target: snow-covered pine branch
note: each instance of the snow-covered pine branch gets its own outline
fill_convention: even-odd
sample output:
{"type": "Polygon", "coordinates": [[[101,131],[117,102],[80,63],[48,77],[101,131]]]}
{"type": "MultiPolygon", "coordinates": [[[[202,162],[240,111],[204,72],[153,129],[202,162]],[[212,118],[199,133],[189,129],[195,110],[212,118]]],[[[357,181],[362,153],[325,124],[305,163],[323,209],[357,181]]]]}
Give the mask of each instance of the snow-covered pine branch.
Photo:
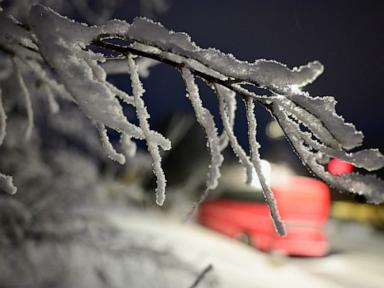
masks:
{"type": "MultiPolygon", "coordinates": [[[[205,49],[198,47],[187,34],[169,31],[160,24],[144,18],[137,18],[130,24],[116,19],[100,26],[90,26],[72,21],[41,5],[36,5],[31,10],[26,23],[20,23],[0,10],[0,63],[3,68],[0,74],[0,85],[12,77],[18,79],[15,84],[21,86],[16,90],[23,95],[17,98],[26,101],[28,124],[33,122],[33,111],[28,99],[35,97],[31,79],[43,82],[52,111],[58,111],[57,101],[73,101],[80,109],[98,128],[106,153],[113,159],[121,163],[125,162],[125,155],[116,151],[107,137],[106,128],[115,130],[121,134],[121,147],[129,157],[136,151],[133,139],[145,140],[153,160],[154,172],[157,177],[157,203],[161,205],[164,201],[166,180],[160,164],[161,160],[159,148],[165,150],[170,149],[170,141],[149,127],[148,121],[149,116],[142,98],[144,90],[138,76],[137,59],[147,59],[171,65],[179,70],[185,82],[186,88],[198,121],[206,132],[208,147],[212,155],[206,188],[215,188],[220,176],[220,167],[223,160],[221,152],[228,143],[247,171],[247,182],[251,181],[253,168],[259,175],[278,230],[283,235],[283,227],[279,220],[273,197],[260,172],[260,160],[256,138],[256,121],[253,109],[254,102],[261,104],[276,118],[302,161],[319,177],[331,185],[351,192],[364,195],[370,203],[384,203],[384,182],[371,175],[353,174],[334,176],[326,171],[325,166],[332,157],[340,158],[368,171],[373,171],[384,167],[384,156],[376,149],[362,150],[352,153],[348,152],[362,145],[363,134],[335,112],[336,100],[332,97],[313,97],[301,90],[316,79],[323,71],[323,66],[317,61],[292,69],[276,61],[261,59],[251,63],[238,60],[232,55],[223,53],[213,48],[205,49]],[[246,100],[251,150],[250,156],[240,147],[233,131],[237,96],[246,100]],[[218,98],[221,119],[214,119],[212,115],[202,104],[195,80],[196,76],[214,89],[218,98]],[[108,82],[105,67],[110,71],[121,71],[121,63],[127,58],[133,94],[129,95],[108,82]],[[128,121],[124,114],[119,98],[130,105],[136,110],[139,121],[138,126],[128,121]],[[258,95],[248,90],[250,85],[270,91],[270,96],[258,95]],[[224,131],[219,136],[214,121],[223,121],[224,131]],[[108,62],[109,58],[120,64],[114,70],[114,62],[108,62]],[[118,44],[113,39],[120,39],[118,44]],[[23,77],[28,74],[28,81],[23,77]]],[[[4,139],[6,130],[5,99],[14,96],[3,93],[0,104],[0,140],[4,139]]],[[[0,174],[1,189],[10,192],[15,192],[11,177],[0,174]]],[[[32,129],[30,124],[27,133],[32,129]]]]}

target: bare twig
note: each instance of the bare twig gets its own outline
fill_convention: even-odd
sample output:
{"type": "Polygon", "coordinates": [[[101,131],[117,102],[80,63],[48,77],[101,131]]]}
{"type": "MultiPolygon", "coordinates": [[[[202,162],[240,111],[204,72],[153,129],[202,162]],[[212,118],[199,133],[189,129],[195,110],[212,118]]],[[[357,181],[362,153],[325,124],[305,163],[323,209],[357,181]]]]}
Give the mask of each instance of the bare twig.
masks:
{"type": "Polygon", "coordinates": [[[198,286],[210,271],[213,270],[213,266],[214,265],[210,264],[206,266],[201,272],[189,288],[194,288],[198,287],[198,286]]]}

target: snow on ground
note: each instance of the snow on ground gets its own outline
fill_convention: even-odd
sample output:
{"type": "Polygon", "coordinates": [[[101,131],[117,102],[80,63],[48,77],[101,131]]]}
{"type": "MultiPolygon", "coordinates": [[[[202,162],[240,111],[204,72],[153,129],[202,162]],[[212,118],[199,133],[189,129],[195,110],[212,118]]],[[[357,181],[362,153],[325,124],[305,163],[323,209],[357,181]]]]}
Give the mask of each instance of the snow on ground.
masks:
{"type": "MultiPolygon", "coordinates": [[[[384,282],[384,270],[381,265],[384,253],[379,254],[372,251],[365,251],[363,246],[358,252],[349,243],[344,250],[340,250],[343,243],[335,243],[335,247],[340,252],[321,258],[290,258],[265,254],[245,245],[198,226],[189,224],[182,224],[163,216],[155,215],[149,215],[125,216],[119,213],[109,215],[110,220],[123,229],[131,230],[135,233],[142,235],[144,241],[151,241],[154,247],[166,247],[174,253],[189,262],[196,263],[201,263],[201,270],[209,264],[214,266],[213,272],[218,276],[218,287],[227,288],[240,287],[245,288],[266,287],[283,288],[296,287],[324,287],[328,288],[351,287],[383,287],[379,284],[384,282]]],[[[376,245],[371,244],[371,250],[380,249],[384,239],[384,235],[373,237],[368,232],[368,238],[376,245]]],[[[337,234],[338,229],[334,229],[331,236],[337,234]]],[[[342,241],[348,241],[347,237],[341,237],[342,241]]]]}

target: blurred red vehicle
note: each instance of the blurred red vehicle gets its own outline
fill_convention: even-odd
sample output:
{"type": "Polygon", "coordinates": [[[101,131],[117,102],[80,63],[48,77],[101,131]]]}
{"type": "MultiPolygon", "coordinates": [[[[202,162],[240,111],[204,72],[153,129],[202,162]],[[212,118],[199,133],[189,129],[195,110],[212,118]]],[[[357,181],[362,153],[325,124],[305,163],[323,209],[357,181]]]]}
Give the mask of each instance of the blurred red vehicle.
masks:
{"type": "Polygon", "coordinates": [[[275,196],[282,220],[284,221],[287,229],[287,236],[281,237],[276,233],[266,204],[260,198],[260,193],[251,193],[258,196],[253,199],[240,199],[233,194],[225,196],[217,200],[208,201],[201,206],[199,212],[199,222],[203,225],[234,238],[247,238],[250,244],[258,249],[265,251],[278,251],[288,255],[307,256],[324,256],[329,252],[329,245],[323,228],[328,218],[330,206],[330,191],[327,185],[316,179],[305,177],[292,177],[283,185],[275,185],[271,187],[275,196]]]}

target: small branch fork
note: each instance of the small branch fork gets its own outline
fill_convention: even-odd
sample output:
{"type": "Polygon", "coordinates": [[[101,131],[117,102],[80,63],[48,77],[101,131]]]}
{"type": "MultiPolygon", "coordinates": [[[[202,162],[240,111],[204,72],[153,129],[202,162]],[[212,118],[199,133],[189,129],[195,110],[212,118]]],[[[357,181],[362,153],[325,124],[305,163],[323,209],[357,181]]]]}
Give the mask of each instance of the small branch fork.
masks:
{"type": "MultiPolygon", "coordinates": [[[[267,110],[271,111],[270,107],[274,96],[260,96],[242,87],[239,82],[229,78],[199,62],[199,65],[212,70],[214,75],[209,74],[189,64],[186,58],[182,56],[163,51],[157,47],[152,46],[148,46],[144,44],[134,46],[130,45],[124,46],[113,44],[107,41],[110,37],[105,38],[101,37],[97,40],[91,43],[96,47],[119,53],[128,57],[133,54],[134,55],[148,58],[170,65],[179,70],[182,75],[186,67],[191,75],[197,76],[207,83],[212,89],[216,90],[217,86],[215,85],[221,85],[229,89],[242,97],[245,102],[255,100],[266,106],[267,110]],[[216,73],[218,76],[214,77],[216,73]]],[[[277,232],[281,235],[287,234],[281,221],[276,205],[271,205],[275,201],[267,201],[271,211],[271,215],[274,221],[277,232]]],[[[188,215],[190,216],[201,202],[205,200],[208,190],[208,187],[202,198],[194,206],[188,215]]],[[[258,176],[263,178],[262,171],[257,171],[258,176]]],[[[270,192],[270,188],[263,187],[267,194],[270,192]]],[[[250,83],[257,87],[259,87],[254,83],[250,83]]],[[[255,138],[253,142],[257,143],[255,138]]],[[[265,198],[268,199],[273,196],[271,196],[265,198]]]]}
{"type": "MultiPolygon", "coordinates": [[[[208,85],[215,89],[216,85],[221,85],[231,90],[242,97],[245,102],[256,100],[265,106],[271,111],[269,106],[272,102],[271,101],[272,96],[260,96],[240,86],[236,81],[229,79],[224,80],[226,76],[216,72],[221,78],[206,73],[198,70],[187,63],[186,58],[179,55],[171,54],[169,52],[163,53],[156,53],[157,51],[152,52],[153,49],[140,49],[141,46],[135,47],[131,45],[127,46],[123,46],[109,43],[102,39],[100,39],[93,42],[92,44],[98,47],[119,53],[128,57],[132,54],[143,57],[150,58],[157,61],[168,64],[177,69],[183,74],[184,69],[186,68],[193,74],[204,80],[208,85]],[[179,59],[181,57],[182,61],[177,61],[174,59],[179,59]]],[[[274,221],[277,231],[281,235],[285,235],[286,233],[274,201],[269,198],[273,197],[269,188],[263,187],[267,194],[266,198],[271,211],[271,215],[274,221]]],[[[190,212],[187,216],[187,219],[193,214],[197,207],[206,197],[209,189],[207,189],[200,200],[195,204],[190,212]]],[[[257,174],[263,178],[262,171],[258,169],[257,174]]],[[[204,65],[207,69],[211,68],[204,65]]],[[[255,138],[253,142],[257,143],[255,138]]],[[[256,158],[253,162],[257,162],[256,158]]],[[[142,46],[147,48],[148,46],[142,46]]],[[[149,46],[149,47],[153,48],[153,46],[149,46]]]]}

